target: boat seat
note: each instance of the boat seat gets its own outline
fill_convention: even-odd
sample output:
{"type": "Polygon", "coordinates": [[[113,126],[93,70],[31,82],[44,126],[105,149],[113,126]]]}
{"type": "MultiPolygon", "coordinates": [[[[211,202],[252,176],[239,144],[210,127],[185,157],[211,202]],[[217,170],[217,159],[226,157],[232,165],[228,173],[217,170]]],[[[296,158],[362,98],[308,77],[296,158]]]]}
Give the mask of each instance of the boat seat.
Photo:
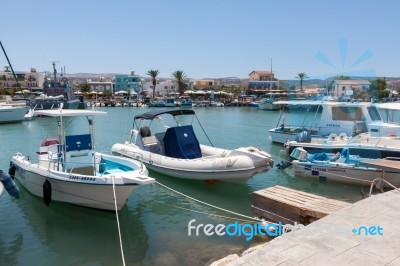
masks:
{"type": "Polygon", "coordinates": [[[144,146],[148,146],[155,145],[158,143],[156,136],[150,136],[146,137],[142,137],[142,141],[144,146]]]}
{"type": "Polygon", "coordinates": [[[142,138],[149,137],[151,136],[151,132],[149,127],[148,126],[145,126],[141,127],[139,131],[142,137],[142,138]]]}
{"type": "Polygon", "coordinates": [[[339,136],[339,140],[344,141],[348,138],[347,137],[346,133],[340,133],[339,136]]]}

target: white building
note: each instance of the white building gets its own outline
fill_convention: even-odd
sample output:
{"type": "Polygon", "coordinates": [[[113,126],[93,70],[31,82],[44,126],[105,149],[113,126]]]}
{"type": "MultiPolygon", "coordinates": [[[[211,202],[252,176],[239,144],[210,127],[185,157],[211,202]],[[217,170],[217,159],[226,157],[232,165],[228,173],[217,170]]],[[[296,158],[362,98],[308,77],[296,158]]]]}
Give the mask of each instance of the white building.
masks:
{"type": "MultiPolygon", "coordinates": [[[[169,95],[174,94],[178,91],[176,91],[177,87],[175,85],[175,81],[173,80],[167,80],[163,81],[158,81],[155,87],[155,96],[158,97],[168,96],[169,95]]],[[[142,85],[143,85],[143,90],[146,95],[152,97],[153,95],[153,85],[152,81],[144,81],[142,85]]]]}
{"type": "Polygon", "coordinates": [[[340,97],[346,97],[346,95],[352,95],[356,89],[358,89],[369,90],[371,83],[367,80],[334,80],[331,93],[332,92],[335,96],[340,97]]]}

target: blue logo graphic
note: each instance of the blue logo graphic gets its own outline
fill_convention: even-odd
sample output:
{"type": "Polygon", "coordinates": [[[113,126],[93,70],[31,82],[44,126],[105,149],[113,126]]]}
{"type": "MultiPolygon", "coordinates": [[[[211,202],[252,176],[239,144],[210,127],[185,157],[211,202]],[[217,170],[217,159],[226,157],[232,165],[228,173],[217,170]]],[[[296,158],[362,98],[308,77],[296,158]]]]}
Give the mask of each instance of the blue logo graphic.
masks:
{"type": "Polygon", "coordinates": [[[361,226],[352,230],[353,234],[357,235],[374,236],[378,235],[381,236],[383,235],[383,228],[378,225],[376,226],[371,226],[369,227],[365,226],[361,226]]]}
{"type": "Polygon", "coordinates": [[[374,77],[376,76],[375,71],[371,69],[355,70],[354,68],[365,62],[370,58],[371,58],[373,54],[371,49],[367,49],[362,52],[353,62],[348,63],[348,50],[349,44],[348,40],[344,39],[340,39],[338,42],[339,50],[339,62],[333,62],[333,60],[322,52],[318,51],[315,56],[316,59],[326,65],[334,69],[337,72],[323,75],[310,77],[311,78],[322,78],[320,79],[328,78],[334,76],[346,75],[347,76],[357,76],[374,77]]]}

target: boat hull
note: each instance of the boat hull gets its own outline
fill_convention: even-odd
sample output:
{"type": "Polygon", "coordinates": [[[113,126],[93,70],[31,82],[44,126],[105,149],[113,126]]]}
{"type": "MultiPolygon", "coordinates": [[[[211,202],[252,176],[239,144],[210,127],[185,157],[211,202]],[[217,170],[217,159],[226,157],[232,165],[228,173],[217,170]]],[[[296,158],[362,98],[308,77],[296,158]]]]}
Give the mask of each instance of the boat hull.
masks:
{"type": "Polygon", "coordinates": [[[5,106],[7,107],[0,107],[0,123],[9,123],[20,122],[24,120],[25,120],[25,114],[29,111],[29,107],[25,106],[21,107],[17,106],[18,107],[9,106],[5,106]]]}
{"type": "MultiPolygon", "coordinates": [[[[12,158],[11,163],[15,168],[15,179],[31,193],[39,197],[45,197],[43,185],[47,179],[51,185],[51,200],[73,204],[81,206],[104,210],[115,210],[113,182],[115,185],[115,190],[117,210],[120,210],[125,204],[127,200],[134,190],[135,186],[145,184],[151,183],[155,180],[147,176],[147,169],[137,170],[131,172],[117,173],[113,174],[114,182],[109,174],[97,175],[89,175],[77,174],[73,172],[62,172],[54,170],[57,167],[51,162],[46,162],[41,165],[31,163],[30,160],[21,155],[17,155],[12,158]]],[[[117,157],[115,161],[129,160],[117,157]]],[[[110,160],[111,156],[103,155],[106,158],[110,160]]]]}
{"type": "Polygon", "coordinates": [[[285,143],[286,154],[290,154],[296,147],[301,147],[311,154],[319,152],[335,153],[339,152],[344,148],[348,148],[351,155],[356,155],[362,158],[369,158],[373,159],[377,158],[400,157],[400,140],[395,138],[377,138],[371,137],[368,135],[362,134],[347,140],[341,140],[336,137],[336,141],[329,141],[329,139],[321,139],[317,138],[309,143],[303,143],[295,141],[285,143]]]}
{"type": "Polygon", "coordinates": [[[271,111],[278,110],[282,107],[279,105],[277,105],[273,104],[273,101],[260,101],[262,102],[258,103],[258,108],[261,110],[267,110],[271,111]]]}
{"type": "Polygon", "coordinates": [[[265,154],[262,151],[252,147],[236,149],[232,151],[201,145],[203,157],[196,159],[184,159],[174,158],[146,151],[133,144],[126,143],[124,144],[114,144],[112,148],[113,153],[139,160],[145,164],[147,168],[156,172],[178,178],[196,180],[216,180],[228,182],[241,182],[246,180],[257,174],[268,171],[273,166],[273,161],[265,154]],[[248,150],[253,150],[253,154],[248,150]],[[260,156],[256,156],[258,151],[260,156]]]}
{"type": "MultiPolygon", "coordinates": [[[[385,180],[396,187],[400,187],[400,173],[385,171],[384,175],[381,170],[374,168],[357,167],[355,166],[342,164],[324,163],[315,164],[306,162],[293,161],[294,172],[296,177],[313,178],[322,181],[335,182],[347,184],[366,186],[370,186],[372,181],[384,177],[385,180]]],[[[388,188],[393,188],[385,182],[379,181],[375,181],[375,185],[380,182],[381,186],[388,188]]]]}

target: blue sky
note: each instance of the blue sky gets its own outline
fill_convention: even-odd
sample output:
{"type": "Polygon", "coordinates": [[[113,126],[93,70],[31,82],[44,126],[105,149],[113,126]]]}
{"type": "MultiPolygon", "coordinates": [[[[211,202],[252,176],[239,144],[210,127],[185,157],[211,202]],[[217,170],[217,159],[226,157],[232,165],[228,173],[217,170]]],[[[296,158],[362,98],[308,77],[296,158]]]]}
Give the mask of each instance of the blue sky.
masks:
{"type": "MultiPolygon", "coordinates": [[[[59,1],[55,0],[17,0],[9,1],[1,0],[0,38],[15,70],[24,71],[34,67],[39,71],[51,70],[51,61],[59,61],[58,66],[65,66],[67,73],[89,72],[94,73],[128,73],[132,70],[143,77],[149,69],[158,69],[161,77],[170,77],[175,70],[183,70],[188,77],[199,79],[204,78],[237,77],[246,79],[252,70],[270,70],[272,61],[276,78],[291,79],[301,72],[313,77],[352,73],[392,77],[400,76],[400,52],[400,36],[398,32],[400,24],[400,1],[348,1],[342,0],[330,1],[324,0],[314,1],[220,0],[184,1],[155,0],[151,1],[129,0],[108,1],[80,0],[59,1]]],[[[0,65],[6,64],[5,56],[0,54],[0,65]]]]}

